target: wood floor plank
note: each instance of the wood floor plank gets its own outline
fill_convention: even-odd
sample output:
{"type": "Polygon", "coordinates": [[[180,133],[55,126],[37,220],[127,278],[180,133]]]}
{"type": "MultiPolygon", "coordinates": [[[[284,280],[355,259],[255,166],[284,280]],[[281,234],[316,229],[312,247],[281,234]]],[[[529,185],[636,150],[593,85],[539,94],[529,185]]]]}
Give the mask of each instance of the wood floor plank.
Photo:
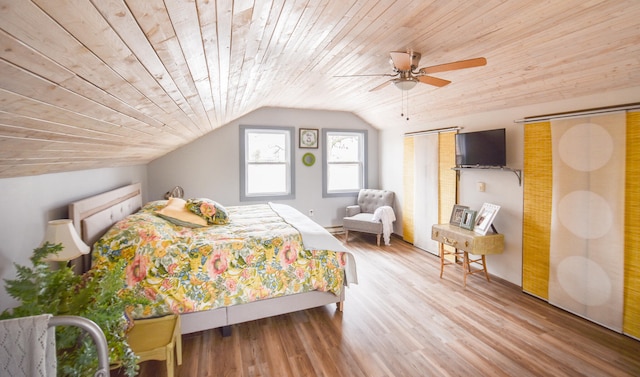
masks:
{"type": "MultiPolygon", "coordinates": [[[[177,368],[176,376],[356,376],[360,377],[417,376],[640,376],[640,342],[580,318],[524,293],[519,287],[495,277],[489,282],[481,275],[469,276],[466,289],[462,284],[462,271],[460,266],[447,266],[443,278],[439,279],[439,261],[436,257],[395,238],[390,246],[376,246],[374,237],[352,235],[347,246],[356,257],[359,283],[347,289],[344,313],[331,305],[232,326],[232,336],[223,338],[216,329],[183,336],[183,365],[177,368]]],[[[164,362],[149,361],[141,364],[139,376],[166,376],[164,362]]]]}

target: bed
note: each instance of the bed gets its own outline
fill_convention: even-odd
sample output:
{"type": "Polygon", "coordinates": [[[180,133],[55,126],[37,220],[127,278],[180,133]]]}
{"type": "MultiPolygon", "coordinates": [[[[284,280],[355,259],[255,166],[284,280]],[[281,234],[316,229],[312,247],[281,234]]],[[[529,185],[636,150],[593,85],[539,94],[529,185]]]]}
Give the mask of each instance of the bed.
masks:
{"type": "MultiPolygon", "coordinates": [[[[119,257],[131,261],[124,284],[145,293],[153,301],[144,307],[135,308],[134,318],[145,318],[172,312],[180,314],[183,334],[221,327],[225,335],[229,334],[230,325],[335,303],[341,311],[345,297],[345,287],[357,281],[354,258],[341,243],[320,226],[290,206],[274,203],[227,207],[229,224],[206,226],[201,228],[183,227],[158,216],[157,212],[166,205],[167,201],[153,201],[142,205],[141,185],[136,183],[69,204],[69,213],[76,229],[86,243],[93,246],[93,262],[98,263],[116,263],[119,257]],[[133,228],[133,223],[143,223],[142,228],[133,228]],[[130,241],[130,234],[135,234],[136,243],[130,241]]],[[[91,259],[85,257],[78,268],[86,271],[91,265],[91,259]]]]}

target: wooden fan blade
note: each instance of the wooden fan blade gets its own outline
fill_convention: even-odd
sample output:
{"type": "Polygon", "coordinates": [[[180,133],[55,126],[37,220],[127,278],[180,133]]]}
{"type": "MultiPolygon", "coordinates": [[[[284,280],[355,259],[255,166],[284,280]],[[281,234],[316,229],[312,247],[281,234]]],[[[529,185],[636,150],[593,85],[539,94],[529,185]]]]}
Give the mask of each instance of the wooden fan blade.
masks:
{"type": "Polygon", "coordinates": [[[396,69],[400,71],[407,71],[411,69],[411,64],[412,60],[411,58],[411,54],[406,52],[399,52],[390,52],[390,56],[396,69]]]}
{"type": "Polygon", "coordinates": [[[427,67],[421,68],[419,71],[420,73],[429,74],[440,72],[462,69],[475,67],[482,66],[486,65],[487,61],[484,57],[480,57],[482,58],[477,58],[460,61],[438,65],[427,67]]]}
{"type": "Polygon", "coordinates": [[[355,74],[353,75],[335,75],[331,77],[392,77],[398,75],[396,74],[355,74]]]}
{"type": "Polygon", "coordinates": [[[420,82],[431,85],[439,87],[442,87],[447,85],[451,83],[451,81],[446,80],[430,76],[417,76],[417,78],[420,82]]]}
{"type": "Polygon", "coordinates": [[[379,90],[385,87],[391,83],[392,81],[393,80],[389,80],[369,90],[371,92],[379,90]]]}

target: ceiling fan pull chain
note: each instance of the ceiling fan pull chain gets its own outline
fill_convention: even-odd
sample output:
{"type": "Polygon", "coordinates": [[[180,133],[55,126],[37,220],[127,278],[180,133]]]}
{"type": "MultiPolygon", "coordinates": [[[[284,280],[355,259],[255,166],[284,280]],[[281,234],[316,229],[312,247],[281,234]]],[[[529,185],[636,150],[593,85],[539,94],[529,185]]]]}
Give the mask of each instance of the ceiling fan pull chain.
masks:
{"type": "Polygon", "coordinates": [[[406,120],[409,121],[409,110],[408,108],[409,104],[409,100],[408,98],[409,94],[407,90],[406,97],[406,114],[407,112],[406,120]]]}
{"type": "Polygon", "coordinates": [[[406,120],[409,121],[409,117],[408,102],[408,92],[406,91],[401,91],[401,106],[402,108],[401,113],[401,117],[405,117],[405,108],[406,110],[406,120]],[[405,96],[406,93],[406,98],[405,96]]]}

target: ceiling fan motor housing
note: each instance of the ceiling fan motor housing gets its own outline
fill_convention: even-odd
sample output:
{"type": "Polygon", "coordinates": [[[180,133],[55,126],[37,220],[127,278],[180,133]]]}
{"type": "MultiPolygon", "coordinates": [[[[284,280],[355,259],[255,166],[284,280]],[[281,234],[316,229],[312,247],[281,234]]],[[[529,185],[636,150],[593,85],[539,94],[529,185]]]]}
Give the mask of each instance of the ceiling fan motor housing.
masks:
{"type": "Polygon", "coordinates": [[[421,58],[421,54],[416,52],[411,51],[411,70],[414,70],[418,68],[419,62],[421,58]]]}
{"type": "Polygon", "coordinates": [[[399,71],[400,77],[392,80],[396,87],[401,90],[406,91],[411,89],[415,87],[418,82],[418,80],[412,75],[410,71],[399,71]]]}

